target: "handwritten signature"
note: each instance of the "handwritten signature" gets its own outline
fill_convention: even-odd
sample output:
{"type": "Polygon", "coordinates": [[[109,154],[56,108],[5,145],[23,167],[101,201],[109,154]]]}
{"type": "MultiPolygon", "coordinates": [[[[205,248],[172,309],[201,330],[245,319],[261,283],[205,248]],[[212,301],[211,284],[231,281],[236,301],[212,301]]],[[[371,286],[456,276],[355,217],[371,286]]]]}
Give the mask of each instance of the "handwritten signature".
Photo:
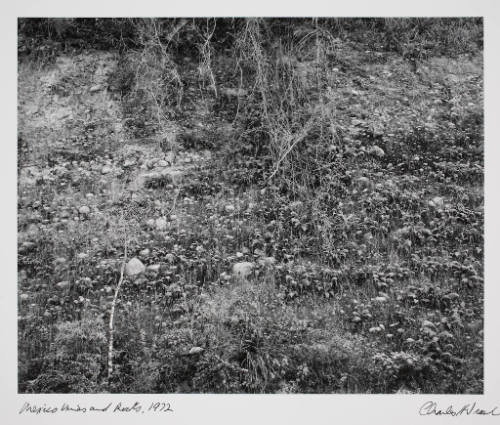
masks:
{"type": "Polygon", "coordinates": [[[428,401],[422,405],[419,410],[419,414],[422,416],[434,415],[435,416],[446,415],[455,416],[470,415],[493,416],[500,416],[500,411],[496,405],[492,408],[488,409],[479,408],[476,402],[466,404],[458,408],[453,407],[455,406],[450,405],[445,408],[440,408],[436,402],[432,401],[428,401]]]}

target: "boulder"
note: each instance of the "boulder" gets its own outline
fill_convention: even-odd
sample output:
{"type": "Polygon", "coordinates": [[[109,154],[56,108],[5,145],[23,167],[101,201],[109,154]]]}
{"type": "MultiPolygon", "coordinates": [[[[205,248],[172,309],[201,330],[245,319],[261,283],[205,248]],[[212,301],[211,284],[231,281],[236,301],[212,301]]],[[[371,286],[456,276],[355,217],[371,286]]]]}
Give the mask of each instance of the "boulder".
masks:
{"type": "Polygon", "coordinates": [[[134,257],[127,263],[125,268],[125,272],[127,276],[132,277],[136,276],[144,272],[146,268],[144,264],[136,257],[134,257]]]}

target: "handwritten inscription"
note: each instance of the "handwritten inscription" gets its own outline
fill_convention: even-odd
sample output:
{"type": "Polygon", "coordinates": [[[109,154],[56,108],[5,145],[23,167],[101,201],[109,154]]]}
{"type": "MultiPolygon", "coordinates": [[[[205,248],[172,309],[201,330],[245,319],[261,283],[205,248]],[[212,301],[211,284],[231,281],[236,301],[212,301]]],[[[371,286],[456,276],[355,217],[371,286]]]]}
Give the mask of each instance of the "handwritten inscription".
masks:
{"type": "Polygon", "coordinates": [[[32,414],[36,415],[45,414],[70,413],[78,413],[82,414],[87,413],[113,413],[117,414],[124,413],[155,413],[174,412],[169,402],[153,402],[147,405],[144,405],[136,400],[134,403],[126,403],[122,402],[112,403],[112,402],[98,406],[96,405],[88,405],[64,403],[60,405],[50,405],[44,404],[38,405],[25,402],[20,409],[18,413],[21,414],[32,414]]]}
{"type": "Polygon", "coordinates": [[[451,405],[444,408],[439,407],[437,403],[433,401],[428,401],[422,405],[419,410],[419,414],[422,416],[430,416],[428,415],[437,416],[445,415],[454,416],[470,415],[491,416],[500,416],[500,411],[497,406],[486,409],[479,407],[476,402],[466,404],[457,408],[451,405]]]}

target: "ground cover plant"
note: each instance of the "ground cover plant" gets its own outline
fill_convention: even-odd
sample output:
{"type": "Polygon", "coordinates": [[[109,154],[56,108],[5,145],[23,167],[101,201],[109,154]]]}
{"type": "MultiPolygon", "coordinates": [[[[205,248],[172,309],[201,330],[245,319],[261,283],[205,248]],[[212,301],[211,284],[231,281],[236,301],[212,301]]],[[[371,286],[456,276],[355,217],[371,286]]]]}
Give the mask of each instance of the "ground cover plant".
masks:
{"type": "Polygon", "coordinates": [[[18,375],[20,393],[114,392],[125,393],[483,393],[483,71],[481,19],[449,18],[333,19],[199,19],[19,19],[18,108],[18,375]]]}

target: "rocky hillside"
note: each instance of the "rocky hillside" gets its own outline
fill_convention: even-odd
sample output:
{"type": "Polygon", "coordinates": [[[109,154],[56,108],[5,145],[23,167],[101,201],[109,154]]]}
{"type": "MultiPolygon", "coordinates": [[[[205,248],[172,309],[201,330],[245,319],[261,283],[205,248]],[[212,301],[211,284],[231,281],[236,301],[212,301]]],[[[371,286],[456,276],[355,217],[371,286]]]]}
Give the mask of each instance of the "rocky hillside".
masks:
{"type": "Polygon", "coordinates": [[[21,25],[18,92],[18,184],[19,392],[154,392],[479,393],[483,391],[483,86],[481,23],[474,20],[325,20],[199,20],[115,20],[107,26],[90,20],[61,20],[49,38],[34,19],[21,25]],[[121,42],[112,31],[114,25],[130,30],[121,42]]]}

